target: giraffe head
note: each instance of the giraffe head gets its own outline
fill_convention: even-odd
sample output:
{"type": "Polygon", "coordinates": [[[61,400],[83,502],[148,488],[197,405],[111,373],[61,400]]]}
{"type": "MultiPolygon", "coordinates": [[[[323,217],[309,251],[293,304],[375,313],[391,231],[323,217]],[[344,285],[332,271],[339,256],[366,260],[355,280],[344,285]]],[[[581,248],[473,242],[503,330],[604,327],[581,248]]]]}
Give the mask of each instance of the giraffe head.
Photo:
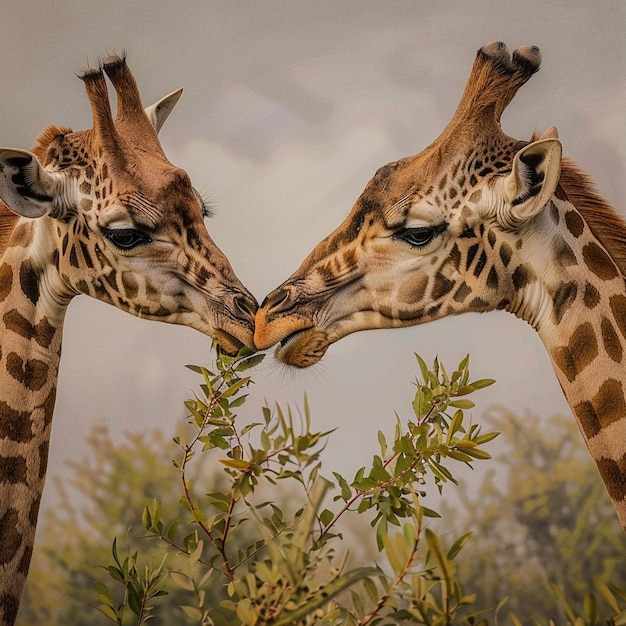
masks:
{"type": "MultiPolygon", "coordinates": [[[[23,217],[13,229],[7,247],[20,246],[25,249],[20,275],[30,275],[34,280],[22,279],[22,283],[37,285],[59,304],[66,304],[74,296],[83,292],[141,317],[187,325],[217,339],[227,352],[235,352],[243,345],[253,346],[253,324],[256,302],[235,275],[232,266],[207,233],[203,220],[207,211],[185,172],[169,163],[156,135],[180,96],[180,89],[144,111],[138,88],[124,58],[108,57],[100,69],[88,69],[82,76],[93,113],[93,128],[80,132],[50,126],[40,136],[32,153],[14,149],[0,149],[0,198],[16,214],[23,217]],[[105,74],[117,92],[117,114],[113,119],[105,74]]],[[[33,293],[28,295],[35,303],[41,294],[33,293]]]]}
{"type": "Polygon", "coordinates": [[[266,298],[256,316],[255,345],[262,350],[278,342],[277,359],[302,368],[317,362],[331,344],[347,334],[362,330],[416,325],[451,314],[505,308],[513,310],[528,279],[523,270],[505,272],[519,245],[519,235],[546,207],[558,184],[561,167],[561,147],[554,127],[529,144],[507,136],[500,127],[500,116],[517,91],[539,67],[541,58],[538,48],[528,45],[511,54],[503,43],[493,43],[479,49],[465,90],[454,116],[437,140],[419,154],[386,165],[378,170],[343,223],[311,252],[296,272],[266,298]],[[499,257],[498,263],[486,263],[487,255],[499,257]]]}

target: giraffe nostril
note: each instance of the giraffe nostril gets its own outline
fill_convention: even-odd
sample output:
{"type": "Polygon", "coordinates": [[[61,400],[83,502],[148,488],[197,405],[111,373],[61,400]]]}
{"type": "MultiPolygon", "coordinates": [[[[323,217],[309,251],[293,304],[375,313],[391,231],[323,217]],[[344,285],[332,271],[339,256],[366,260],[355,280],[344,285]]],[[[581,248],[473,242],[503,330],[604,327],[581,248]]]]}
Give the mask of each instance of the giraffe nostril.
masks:
{"type": "Polygon", "coordinates": [[[280,287],[267,295],[262,304],[262,308],[276,310],[280,310],[281,308],[285,308],[285,303],[289,300],[290,292],[288,288],[284,287],[280,287]]]}
{"type": "Polygon", "coordinates": [[[245,317],[254,318],[258,307],[256,300],[250,296],[243,294],[239,294],[234,297],[234,303],[235,309],[244,315],[245,317]]]}

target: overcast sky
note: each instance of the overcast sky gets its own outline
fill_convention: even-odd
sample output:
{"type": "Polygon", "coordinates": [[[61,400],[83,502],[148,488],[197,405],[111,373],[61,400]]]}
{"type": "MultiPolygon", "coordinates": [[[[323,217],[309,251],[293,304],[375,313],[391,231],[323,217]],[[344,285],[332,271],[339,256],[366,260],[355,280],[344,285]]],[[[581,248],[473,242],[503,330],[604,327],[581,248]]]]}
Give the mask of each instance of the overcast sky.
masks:
{"type": "MultiPolygon", "coordinates": [[[[520,139],[556,124],[566,153],[593,175],[602,193],[620,210],[626,195],[626,45],[626,2],[517,1],[513,2],[275,1],[83,1],[3,0],[0,31],[2,107],[0,145],[29,149],[39,131],[50,122],[79,129],[91,126],[89,105],[76,74],[110,52],[126,51],[146,105],[182,85],[184,96],[160,134],[168,158],[189,172],[196,187],[211,200],[216,214],[207,224],[214,239],[230,259],[238,275],[259,300],[292,273],[314,245],[340,223],[378,166],[420,151],[440,133],[454,111],[478,47],[497,39],[513,48],[529,43],[541,46],[543,69],[521,90],[503,116],[504,131],[520,139]]],[[[321,364],[304,373],[287,370],[269,355],[254,375],[256,384],[242,419],[258,419],[263,399],[301,405],[306,390],[317,428],[339,427],[326,451],[325,471],[338,470],[350,476],[377,450],[376,430],[393,430],[394,412],[409,416],[416,368],[413,351],[430,361],[437,355],[452,368],[469,351],[474,377],[495,377],[498,384],[476,397],[480,404],[505,403],[521,412],[569,412],[545,352],[531,328],[504,312],[453,318],[413,329],[374,331],[352,335],[331,347],[321,364]]],[[[84,456],[86,435],[96,423],[106,422],[117,438],[126,429],[160,429],[173,436],[184,411],[182,403],[198,382],[182,365],[211,363],[210,341],[195,331],[140,320],[82,296],[73,302],[68,313],[50,460],[50,474],[60,475],[66,459],[84,456]]],[[[49,481],[44,506],[53,500],[49,481]]]]}

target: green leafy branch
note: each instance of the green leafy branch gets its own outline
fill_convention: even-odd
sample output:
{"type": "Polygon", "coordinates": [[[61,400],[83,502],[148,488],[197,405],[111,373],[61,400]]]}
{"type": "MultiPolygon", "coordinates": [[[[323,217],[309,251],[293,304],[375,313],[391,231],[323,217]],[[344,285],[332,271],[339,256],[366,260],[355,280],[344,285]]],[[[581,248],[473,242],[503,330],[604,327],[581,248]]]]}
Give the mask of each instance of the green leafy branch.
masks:
{"type": "MultiPolygon", "coordinates": [[[[384,433],[377,433],[382,454],[374,456],[372,467],[366,476],[364,468],[359,469],[350,485],[341,475],[334,473],[342,492],[334,500],[344,500],[342,508],[335,514],[328,510],[322,512],[320,519],[322,525],[321,536],[326,535],[344,513],[359,502],[357,511],[361,513],[373,508],[378,512],[371,525],[378,524],[377,535],[379,549],[383,549],[381,537],[387,532],[388,523],[399,525],[399,518],[412,516],[416,509],[410,496],[413,484],[424,485],[426,474],[431,473],[440,492],[447,481],[458,483],[450,471],[443,463],[443,459],[448,458],[460,461],[470,466],[475,459],[489,459],[490,455],[479,447],[497,437],[497,433],[480,434],[480,428],[475,424],[466,429],[463,425],[464,410],[475,407],[472,401],[463,397],[494,383],[490,378],[469,382],[469,356],[465,357],[450,377],[436,358],[431,371],[419,355],[415,355],[422,373],[422,382],[416,381],[416,393],[412,404],[415,420],[409,420],[405,433],[397,416],[392,453],[386,458],[388,446],[384,433]],[[450,416],[449,409],[457,409],[450,416]]],[[[439,516],[435,511],[424,507],[426,516],[439,516]]]]}

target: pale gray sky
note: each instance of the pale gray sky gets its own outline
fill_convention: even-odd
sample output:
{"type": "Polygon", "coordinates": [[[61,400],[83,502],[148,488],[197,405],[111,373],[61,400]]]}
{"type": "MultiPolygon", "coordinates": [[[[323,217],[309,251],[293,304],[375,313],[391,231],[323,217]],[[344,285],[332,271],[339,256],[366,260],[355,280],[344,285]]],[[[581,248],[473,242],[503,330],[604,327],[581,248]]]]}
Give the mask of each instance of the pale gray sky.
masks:
{"type": "MultiPolygon", "coordinates": [[[[505,132],[522,139],[553,124],[558,127],[565,151],[594,176],[602,193],[620,210],[626,193],[626,45],[626,2],[616,1],[338,1],[100,1],[2,0],[0,26],[2,106],[0,145],[27,148],[44,125],[53,123],[78,129],[91,126],[89,106],[76,74],[110,52],[126,50],[146,105],[182,85],[185,95],[160,134],[169,159],[189,172],[197,188],[210,197],[217,215],[208,222],[210,233],[230,259],[238,275],[259,300],[292,273],[312,247],[343,219],[375,170],[388,161],[418,152],[440,133],[454,111],[478,47],[497,38],[513,48],[529,43],[540,45],[544,57],[542,69],[516,97],[503,117],[505,132]]],[[[246,419],[259,418],[261,401],[301,404],[306,390],[318,428],[339,427],[326,451],[325,468],[351,475],[377,450],[376,430],[393,431],[393,411],[409,416],[416,368],[413,351],[430,361],[437,355],[452,367],[469,351],[475,377],[495,377],[498,384],[476,397],[483,406],[496,402],[541,413],[568,410],[540,341],[528,326],[504,313],[448,319],[418,328],[355,334],[332,346],[323,362],[310,372],[287,371],[269,356],[254,374],[256,384],[245,410],[246,419]]],[[[60,475],[66,459],[84,456],[86,436],[95,423],[106,422],[117,437],[126,429],[149,430],[157,427],[173,435],[183,412],[182,403],[197,383],[182,365],[210,363],[210,341],[194,331],[140,320],[82,296],[73,302],[68,313],[50,460],[50,475],[60,475]]],[[[49,481],[44,507],[54,496],[49,481]]]]}

